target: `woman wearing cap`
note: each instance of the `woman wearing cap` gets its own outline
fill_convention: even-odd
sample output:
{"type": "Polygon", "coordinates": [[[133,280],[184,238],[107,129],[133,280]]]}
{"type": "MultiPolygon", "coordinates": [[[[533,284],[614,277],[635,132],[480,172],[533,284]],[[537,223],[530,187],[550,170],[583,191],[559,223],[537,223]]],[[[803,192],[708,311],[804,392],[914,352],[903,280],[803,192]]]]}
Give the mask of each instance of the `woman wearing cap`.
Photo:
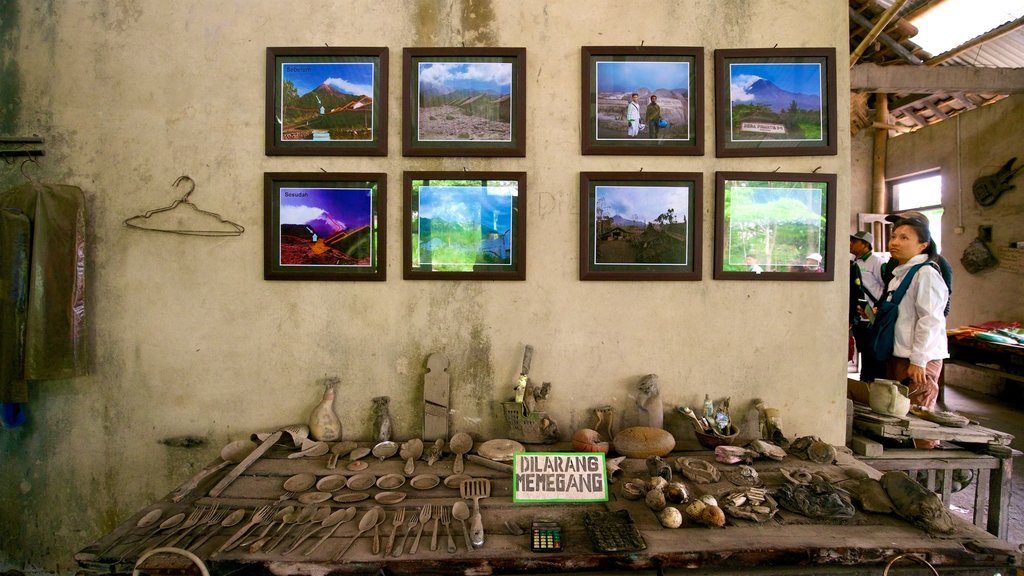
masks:
{"type": "MultiPolygon", "coordinates": [[[[891,257],[899,262],[887,287],[889,292],[896,290],[907,273],[918,264],[929,263],[918,270],[898,308],[893,353],[886,366],[886,377],[899,381],[908,381],[911,403],[930,410],[934,409],[938,393],[938,380],[944,358],[948,357],[944,309],[948,298],[948,290],[935,262],[936,249],[929,232],[927,223],[917,218],[907,218],[896,222],[888,244],[891,257]]],[[[917,448],[932,448],[938,445],[938,440],[914,440],[917,448]]]]}

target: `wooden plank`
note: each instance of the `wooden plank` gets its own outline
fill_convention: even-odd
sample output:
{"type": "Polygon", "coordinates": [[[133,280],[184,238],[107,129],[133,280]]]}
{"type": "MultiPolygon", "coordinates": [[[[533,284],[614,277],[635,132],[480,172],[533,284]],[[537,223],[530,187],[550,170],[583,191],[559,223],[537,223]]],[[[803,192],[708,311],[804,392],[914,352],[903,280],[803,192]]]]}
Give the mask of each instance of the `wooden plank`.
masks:
{"type": "Polygon", "coordinates": [[[986,516],[986,512],[990,506],[989,493],[990,471],[987,469],[976,469],[974,511],[973,520],[975,525],[981,527],[986,527],[984,520],[986,516]]]}
{"type": "Polygon", "coordinates": [[[883,445],[875,441],[860,435],[853,435],[849,445],[855,454],[870,457],[877,457],[882,455],[884,451],[883,445]]]}

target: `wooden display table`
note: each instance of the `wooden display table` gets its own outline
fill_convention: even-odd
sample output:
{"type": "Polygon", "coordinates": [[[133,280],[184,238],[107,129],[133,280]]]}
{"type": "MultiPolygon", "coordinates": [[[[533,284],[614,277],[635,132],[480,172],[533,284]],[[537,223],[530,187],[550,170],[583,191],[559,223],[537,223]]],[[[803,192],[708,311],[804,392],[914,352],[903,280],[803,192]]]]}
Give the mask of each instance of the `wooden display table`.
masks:
{"type": "MultiPolygon", "coordinates": [[[[345,524],[311,556],[301,556],[308,544],[286,557],[283,546],[268,553],[238,549],[218,555],[212,554],[236,529],[223,527],[210,541],[193,551],[213,574],[244,573],[321,576],[331,574],[453,574],[609,572],[686,573],[751,574],[771,567],[771,574],[798,573],[880,574],[887,561],[902,552],[920,556],[941,571],[954,568],[957,574],[1009,574],[1023,565],[1019,554],[1010,544],[960,519],[954,535],[934,537],[894,516],[859,512],[849,521],[817,521],[783,510],[765,524],[731,519],[725,530],[693,525],[671,530],[663,528],[643,501],[623,500],[619,491],[622,482],[612,485],[609,502],[590,504],[518,504],[511,502],[511,475],[467,462],[466,474],[492,479],[491,496],[480,501],[487,540],[482,548],[467,550],[458,521],[452,524],[458,552],[449,555],[443,542],[435,552],[429,549],[431,525],[426,528],[417,553],[386,558],[371,553],[373,529],[362,535],[338,563],[331,560],[356,534],[359,517],[377,503],[371,498],[351,505],[327,501],[333,508],[355,506],[360,510],[355,519],[345,524]],[[582,517],[589,511],[627,509],[646,542],[645,550],[618,553],[594,552],[582,517]],[[528,536],[510,534],[510,521],[525,529],[538,517],[560,522],[564,552],[531,553],[528,536]]],[[[326,457],[295,460],[284,457],[290,452],[275,447],[216,498],[204,496],[216,478],[201,483],[196,494],[176,505],[166,498],[147,507],[74,556],[84,573],[130,574],[139,554],[119,558],[146,531],[136,528],[137,521],[153,509],[163,509],[162,518],[208,506],[252,509],[279,501],[284,480],[298,473],[353,475],[342,460],[337,471],[326,470],[326,457]]],[[[839,465],[821,466],[789,457],[781,462],[759,460],[754,464],[767,488],[784,482],[780,469],[799,467],[817,473],[834,482],[847,478],[844,467],[858,468],[878,478],[880,473],[842,453],[839,465]]],[[[420,491],[407,483],[400,488],[408,497],[398,504],[383,506],[388,516],[380,528],[382,538],[390,535],[395,513],[404,506],[407,520],[429,503],[449,507],[459,496],[458,490],[443,485],[420,491]]],[[[179,573],[189,570],[190,562],[182,557],[153,555],[140,566],[144,572],[179,573]]],[[[380,463],[371,457],[368,472],[376,477],[401,472],[402,464],[396,457],[380,463]]],[[[450,456],[428,468],[423,460],[416,463],[415,474],[432,473],[444,478],[452,473],[450,456]]],[[[698,493],[717,495],[739,489],[724,477],[717,484],[693,485],[698,493]]],[[[625,460],[626,477],[646,477],[644,461],[625,460]]],[[[714,460],[712,451],[685,452],[688,456],[714,460]]],[[[565,450],[567,446],[543,446],[543,451],[565,450]]],[[[365,491],[371,495],[381,491],[375,487],[365,491]]]]}

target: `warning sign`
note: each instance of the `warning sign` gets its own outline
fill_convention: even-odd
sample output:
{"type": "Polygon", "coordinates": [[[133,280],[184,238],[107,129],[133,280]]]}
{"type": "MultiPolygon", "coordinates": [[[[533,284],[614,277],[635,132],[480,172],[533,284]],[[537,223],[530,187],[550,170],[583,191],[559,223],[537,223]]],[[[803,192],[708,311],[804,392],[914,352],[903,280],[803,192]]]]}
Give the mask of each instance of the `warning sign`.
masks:
{"type": "Polygon", "coordinates": [[[515,453],[513,465],[513,477],[514,483],[513,502],[600,502],[608,500],[607,481],[607,473],[605,465],[605,455],[601,453],[515,453]]]}

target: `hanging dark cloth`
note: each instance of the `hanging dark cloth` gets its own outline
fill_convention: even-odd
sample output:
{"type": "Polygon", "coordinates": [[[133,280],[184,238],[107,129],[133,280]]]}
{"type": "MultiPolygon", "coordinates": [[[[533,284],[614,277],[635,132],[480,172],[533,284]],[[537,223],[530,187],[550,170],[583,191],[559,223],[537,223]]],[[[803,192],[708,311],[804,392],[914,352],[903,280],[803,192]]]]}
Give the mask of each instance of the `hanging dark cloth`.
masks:
{"type": "Polygon", "coordinates": [[[24,351],[29,280],[29,265],[31,238],[31,223],[21,210],[0,207],[0,269],[3,273],[0,277],[0,403],[23,403],[28,401],[27,387],[24,377],[24,351]]]}
{"type": "MultiPolygon", "coordinates": [[[[0,209],[19,210],[28,219],[31,229],[28,268],[27,306],[25,311],[23,380],[45,380],[66,379],[87,373],[85,309],[85,205],[82,190],[73,186],[28,183],[0,193],[0,209]]],[[[15,260],[6,253],[16,250],[15,244],[5,240],[0,248],[4,284],[19,280],[17,271],[6,264],[15,260]]],[[[7,335],[17,333],[16,314],[9,317],[4,313],[0,326],[7,348],[7,335]]],[[[0,366],[0,390],[16,378],[17,374],[8,374],[6,366],[0,366]]]]}

